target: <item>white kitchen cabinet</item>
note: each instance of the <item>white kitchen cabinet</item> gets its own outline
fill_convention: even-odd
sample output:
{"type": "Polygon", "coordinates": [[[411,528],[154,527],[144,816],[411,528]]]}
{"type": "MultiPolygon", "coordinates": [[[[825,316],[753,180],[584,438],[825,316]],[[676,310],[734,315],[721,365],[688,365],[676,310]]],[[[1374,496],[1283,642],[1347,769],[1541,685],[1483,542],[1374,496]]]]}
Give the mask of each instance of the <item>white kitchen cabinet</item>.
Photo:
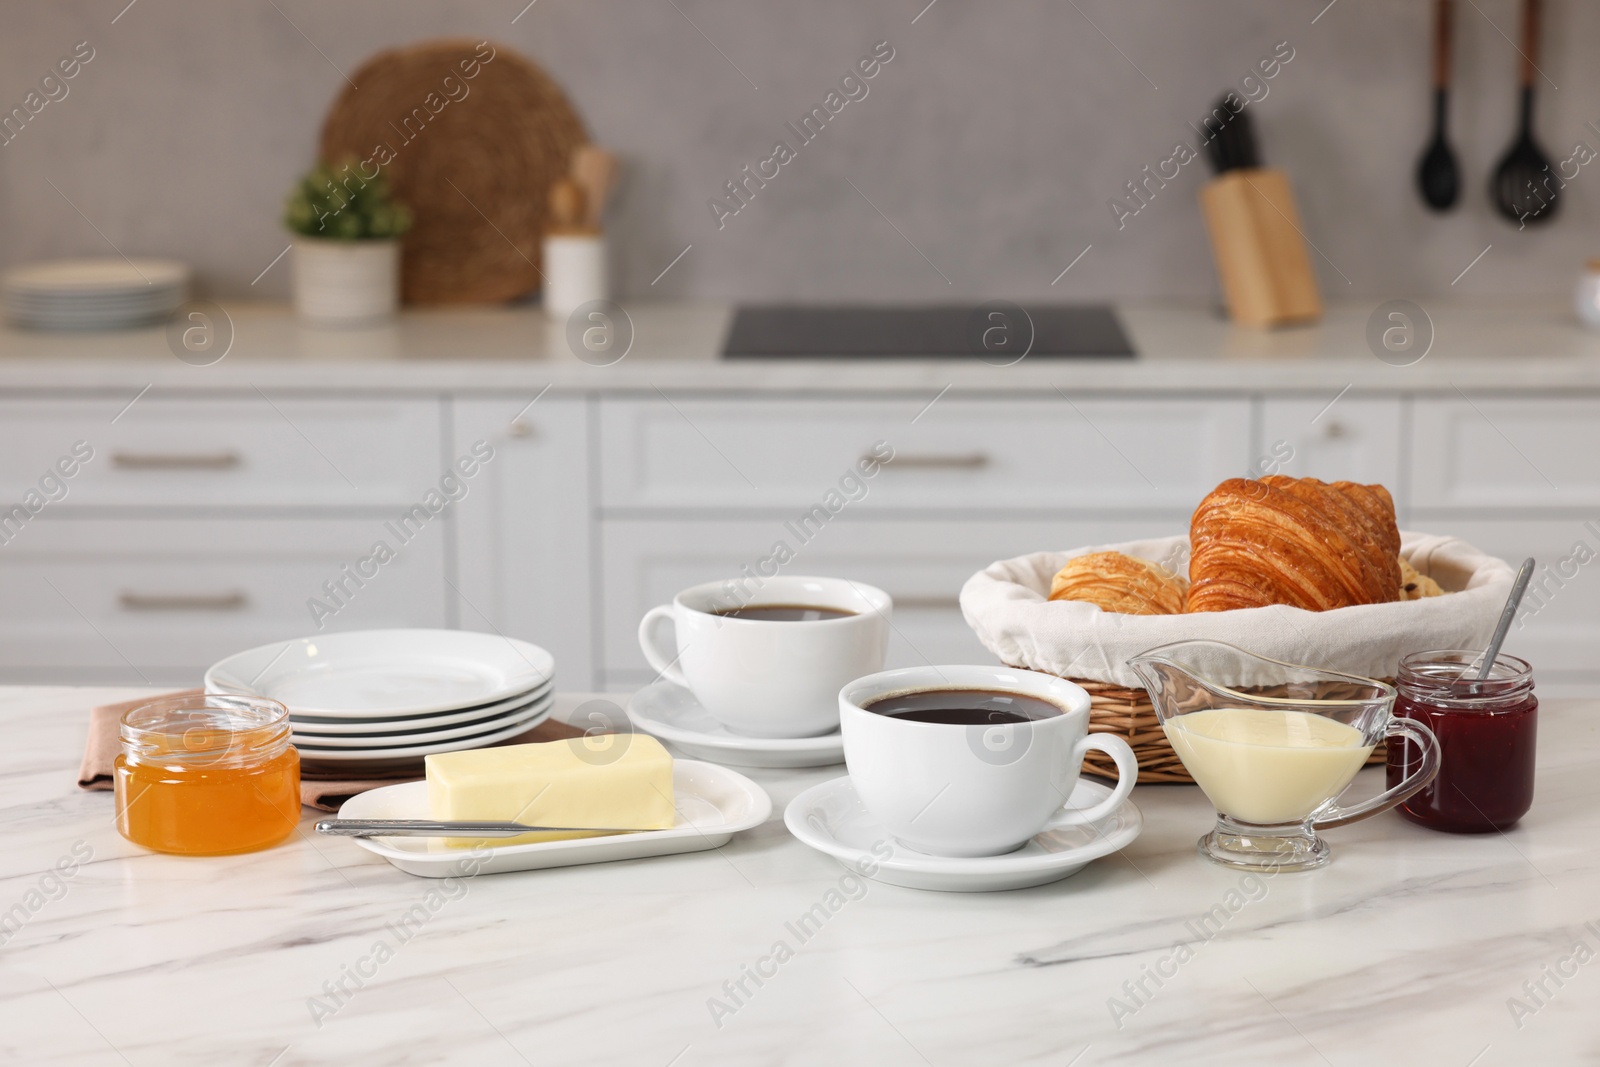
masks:
{"type": "Polygon", "coordinates": [[[250,519],[158,518],[77,519],[45,516],[30,524],[0,549],[0,682],[198,685],[205,667],[231,653],[272,641],[329,631],[397,627],[439,627],[447,624],[442,576],[447,541],[442,526],[426,527],[403,544],[379,518],[343,519],[259,518],[250,519]],[[388,542],[394,557],[384,564],[362,563],[378,541],[388,542]],[[336,598],[323,587],[330,581],[342,587],[336,598]],[[313,610],[313,599],[334,612],[313,610]]]}
{"type": "MultiPolygon", "coordinates": [[[[1600,512],[1600,399],[1589,396],[1383,395],[1305,393],[971,397],[959,391],[849,397],[549,393],[438,395],[259,393],[238,387],[225,396],[126,396],[84,392],[0,404],[0,681],[133,681],[186,685],[221,654],[316,629],[306,601],[364,555],[480,441],[495,452],[462,482],[465,492],[326,624],[331,628],[445,624],[527,638],[552,650],[564,687],[630,686],[649,679],[633,635],[641,613],[688,584],[733,576],[770,553],[775,540],[807,540],[785,572],[851,575],[888,589],[898,602],[891,663],[988,660],[955,607],[962,582],[996,557],[1184,531],[1194,505],[1219,481],[1255,470],[1387,484],[1408,528],[1455,534],[1513,561],[1529,554],[1559,565],[1600,512]],[[96,452],[36,516],[4,518],[80,439],[96,452]],[[871,479],[844,481],[879,440],[896,456],[871,479]]],[[[1581,567],[1513,637],[1546,686],[1599,684],[1600,561],[1581,567]]]]}
{"type": "Polygon", "coordinates": [[[1398,397],[1345,396],[1336,397],[1266,397],[1262,402],[1261,432],[1250,474],[1257,476],[1274,473],[1333,481],[1345,480],[1386,486],[1394,497],[1404,522],[1405,512],[1402,440],[1404,401],[1398,397]]]}
{"type": "Polygon", "coordinates": [[[591,689],[598,681],[592,654],[595,578],[593,571],[587,400],[544,396],[530,406],[535,393],[490,400],[459,400],[453,407],[453,456],[467,456],[480,441],[493,449],[493,456],[467,484],[467,494],[454,508],[458,548],[452,600],[458,625],[465,629],[497,632],[536,643],[555,655],[557,684],[569,689],[591,689]]]}
{"type": "Polygon", "coordinates": [[[942,509],[982,519],[986,509],[1014,512],[1090,513],[1110,509],[1137,511],[1189,509],[1219,481],[1242,473],[1250,461],[1250,401],[1244,398],[1096,399],[1051,395],[1035,399],[969,400],[952,393],[943,397],[843,400],[649,398],[600,400],[601,501],[605,509],[791,509],[797,515],[826,502],[829,493],[861,496],[848,506],[861,511],[942,509]],[[895,456],[861,490],[844,481],[880,441],[895,456]]]}
{"type": "Polygon", "coordinates": [[[1414,408],[1414,475],[1410,495],[1414,508],[1498,512],[1527,508],[1600,508],[1600,400],[1562,397],[1503,398],[1470,394],[1463,396],[1417,398],[1414,408]]]}
{"type": "Polygon", "coordinates": [[[1539,565],[1518,618],[1507,637],[1506,651],[1531,661],[1537,683],[1551,691],[1592,693],[1600,683],[1600,558],[1600,516],[1557,519],[1457,519],[1447,525],[1448,532],[1516,566],[1527,556],[1535,557],[1539,565]],[[1578,561],[1592,556],[1587,564],[1578,561]]]}
{"type": "Polygon", "coordinates": [[[269,391],[220,399],[113,396],[91,399],[8,400],[0,403],[0,511],[22,501],[81,440],[94,456],[62,482],[66,493],[48,507],[72,509],[87,506],[136,506],[142,508],[392,508],[396,513],[416,503],[437,478],[440,459],[439,402],[425,399],[317,398],[277,395],[269,391]]]}
{"type": "Polygon", "coordinates": [[[1575,397],[1490,397],[1471,394],[1451,397],[1418,397],[1414,402],[1413,470],[1411,475],[1412,527],[1425,531],[1451,533],[1515,565],[1530,555],[1540,564],[1522,613],[1507,642],[1507,650],[1530,659],[1540,686],[1548,693],[1590,693],[1600,682],[1600,559],[1582,565],[1577,561],[1590,552],[1600,554],[1600,400],[1575,397]]]}
{"type": "Polygon", "coordinates": [[[883,589],[895,599],[888,665],[893,667],[948,663],[993,663],[995,659],[978,641],[959,612],[959,590],[971,575],[995,560],[1033,552],[1170,534],[1185,528],[1187,513],[1122,520],[1047,520],[977,521],[842,517],[802,544],[781,520],[744,518],[739,520],[669,519],[607,520],[602,524],[600,600],[603,617],[603,673],[607,688],[632,689],[654,678],[638,649],[637,622],[650,607],[667,602],[681,589],[704,582],[735,577],[772,553],[775,542],[784,541],[794,550],[794,559],[781,573],[793,575],[817,574],[856,579],[883,589]]]}

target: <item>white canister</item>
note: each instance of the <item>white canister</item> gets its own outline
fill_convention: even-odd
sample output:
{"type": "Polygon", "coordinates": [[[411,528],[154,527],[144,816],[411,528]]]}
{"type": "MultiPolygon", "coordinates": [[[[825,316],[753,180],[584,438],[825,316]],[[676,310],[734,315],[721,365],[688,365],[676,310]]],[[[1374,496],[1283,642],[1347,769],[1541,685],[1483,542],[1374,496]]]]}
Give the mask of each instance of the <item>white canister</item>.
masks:
{"type": "Polygon", "coordinates": [[[1600,259],[1592,259],[1587,262],[1583,271],[1580,275],[1575,291],[1575,310],[1578,317],[1589,328],[1600,329],[1600,259]]]}
{"type": "Polygon", "coordinates": [[[309,321],[325,325],[355,325],[372,323],[393,317],[398,309],[400,285],[400,242],[394,239],[340,240],[299,236],[294,240],[293,293],[297,314],[309,321]]]}
{"type": "Polygon", "coordinates": [[[545,237],[543,243],[543,303],[547,314],[554,320],[563,322],[577,309],[590,302],[609,299],[606,263],[606,243],[603,236],[596,234],[552,234],[545,237]]]}

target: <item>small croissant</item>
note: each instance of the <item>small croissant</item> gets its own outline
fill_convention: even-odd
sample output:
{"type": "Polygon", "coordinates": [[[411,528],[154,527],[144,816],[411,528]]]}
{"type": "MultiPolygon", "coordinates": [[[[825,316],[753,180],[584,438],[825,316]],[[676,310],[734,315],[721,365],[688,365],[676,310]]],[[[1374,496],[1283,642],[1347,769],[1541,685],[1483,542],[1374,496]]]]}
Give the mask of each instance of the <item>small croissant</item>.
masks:
{"type": "Polygon", "coordinates": [[[1071,559],[1053,578],[1049,599],[1081,601],[1097,604],[1103,611],[1146,616],[1183,613],[1188,582],[1155,563],[1113,551],[1088,554],[1071,559]]]}

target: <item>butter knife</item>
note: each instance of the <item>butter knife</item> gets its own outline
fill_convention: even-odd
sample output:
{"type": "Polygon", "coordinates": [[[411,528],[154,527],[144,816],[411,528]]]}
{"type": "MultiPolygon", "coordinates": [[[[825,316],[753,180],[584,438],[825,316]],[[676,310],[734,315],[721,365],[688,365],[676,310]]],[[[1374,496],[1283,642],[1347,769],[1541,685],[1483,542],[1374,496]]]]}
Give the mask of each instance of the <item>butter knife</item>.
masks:
{"type": "Polygon", "coordinates": [[[318,821],[314,827],[318,833],[337,836],[358,837],[392,836],[403,837],[446,837],[507,838],[534,832],[582,832],[623,833],[642,832],[634,828],[594,827],[564,827],[522,824],[517,822],[356,819],[331,819],[318,821]]]}

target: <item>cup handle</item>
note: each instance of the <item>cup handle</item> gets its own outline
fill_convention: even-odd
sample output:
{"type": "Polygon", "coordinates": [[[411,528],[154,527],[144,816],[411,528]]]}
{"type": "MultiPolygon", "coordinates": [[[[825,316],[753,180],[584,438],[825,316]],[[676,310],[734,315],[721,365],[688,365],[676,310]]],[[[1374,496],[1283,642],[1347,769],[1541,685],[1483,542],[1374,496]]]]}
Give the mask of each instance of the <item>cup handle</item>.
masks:
{"type": "Polygon", "coordinates": [[[1386,738],[1392,741],[1403,734],[1419,746],[1422,752],[1421,763],[1417,770],[1397,785],[1362,803],[1350,808],[1334,806],[1312,822],[1311,829],[1318,831],[1343,826],[1387,811],[1405,801],[1431,783],[1437,775],[1442,761],[1441,749],[1435,736],[1425,724],[1411,719],[1391,718],[1386,731],[1386,738]]]}
{"type": "Polygon", "coordinates": [[[1052,827],[1084,825],[1098,821],[1111,813],[1127,799],[1137,782],[1139,768],[1136,756],[1129,744],[1121,738],[1110,734],[1088,734],[1076,745],[1073,756],[1073,766],[1079,768],[1080,773],[1083,758],[1089,750],[1098,750],[1110,756],[1117,766],[1118,778],[1111,795],[1088,809],[1069,809],[1062,816],[1052,819],[1052,827]]]}
{"type": "Polygon", "coordinates": [[[688,682],[682,671],[676,664],[678,657],[676,653],[669,657],[654,641],[654,626],[657,621],[664,620],[675,625],[674,610],[671,605],[660,605],[649,610],[642,619],[638,631],[639,643],[643,654],[649,665],[659,676],[680,687],[689,688],[688,682]]]}

